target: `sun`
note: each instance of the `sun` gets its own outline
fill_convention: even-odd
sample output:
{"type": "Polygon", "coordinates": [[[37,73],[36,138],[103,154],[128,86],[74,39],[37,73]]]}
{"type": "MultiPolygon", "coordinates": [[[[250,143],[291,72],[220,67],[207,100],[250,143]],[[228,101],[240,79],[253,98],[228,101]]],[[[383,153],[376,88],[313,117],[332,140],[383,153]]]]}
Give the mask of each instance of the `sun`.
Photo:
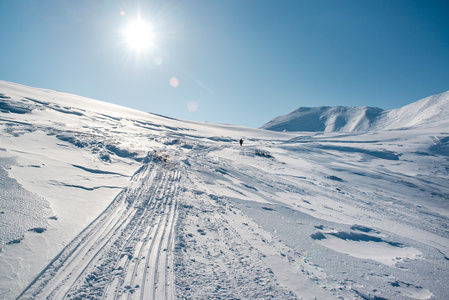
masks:
{"type": "Polygon", "coordinates": [[[141,20],[137,20],[130,23],[127,28],[125,32],[126,41],[129,46],[139,52],[148,49],[152,46],[155,36],[154,32],[150,24],[145,22],[141,20]]]}

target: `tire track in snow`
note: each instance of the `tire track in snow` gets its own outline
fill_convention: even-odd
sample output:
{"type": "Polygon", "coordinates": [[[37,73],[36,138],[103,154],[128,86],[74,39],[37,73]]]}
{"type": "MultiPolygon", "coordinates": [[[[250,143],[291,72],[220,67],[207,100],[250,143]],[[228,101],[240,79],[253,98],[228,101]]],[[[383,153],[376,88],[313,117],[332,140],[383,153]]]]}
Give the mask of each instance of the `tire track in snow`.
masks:
{"type": "MultiPolygon", "coordinates": [[[[121,246],[120,253],[118,256],[119,258],[116,262],[113,269],[116,270],[122,270],[120,273],[124,273],[123,270],[128,270],[128,266],[132,258],[131,252],[133,249],[132,245],[136,234],[137,234],[139,227],[137,226],[133,226],[131,234],[126,240],[123,246],[121,246]]],[[[107,286],[102,298],[102,299],[111,298],[111,292],[112,290],[113,299],[117,299],[120,291],[122,291],[118,287],[122,286],[124,281],[124,277],[116,276],[112,282],[107,286]]],[[[149,201],[152,208],[153,209],[155,205],[154,201],[149,201]]],[[[155,181],[160,180],[160,178],[151,178],[155,181]]],[[[142,196],[142,190],[140,190],[139,196],[142,196]]]]}
{"type": "Polygon", "coordinates": [[[43,298],[56,299],[70,299],[91,297],[106,299],[138,299],[173,298],[173,268],[171,268],[171,255],[167,252],[173,249],[173,229],[176,218],[177,201],[176,197],[179,189],[180,171],[155,158],[148,164],[139,169],[134,175],[127,189],[120,193],[109,207],[68,245],[38,276],[19,297],[25,299],[43,298]]]}
{"type": "MultiPolygon", "coordinates": [[[[157,227],[156,238],[153,238],[151,244],[149,254],[146,259],[144,266],[144,272],[140,272],[136,275],[141,277],[142,287],[140,299],[167,299],[167,290],[169,282],[167,280],[168,273],[167,270],[167,257],[168,245],[172,238],[172,233],[174,225],[174,220],[176,205],[176,198],[172,196],[178,191],[178,186],[173,184],[168,192],[170,196],[165,197],[166,203],[163,214],[157,227]]],[[[179,172],[174,173],[174,180],[176,183],[179,179],[179,172]]]]}
{"type": "MultiPolygon", "coordinates": [[[[131,237],[127,239],[126,246],[127,251],[133,250],[132,255],[128,254],[128,260],[125,256],[125,264],[121,270],[124,275],[123,277],[119,277],[119,282],[114,292],[114,299],[119,299],[125,295],[129,298],[134,292],[136,287],[138,288],[141,286],[133,286],[134,279],[139,261],[143,255],[144,241],[148,239],[151,233],[154,229],[155,218],[159,218],[159,215],[151,216],[148,212],[154,212],[158,209],[160,209],[160,202],[157,201],[158,197],[154,197],[166,188],[167,182],[167,175],[165,172],[162,177],[157,179],[160,185],[153,187],[155,192],[153,192],[149,199],[150,205],[149,204],[150,209],[145,208],[140,220],[146,223],[139,226],[134,226],[134,232],[139,232],[139,237],[131,237]],[[145,222],[151,218],[152,223],[145,222]]],[[[107,294],[104,295],[108,298],[107,294]]]]}
{"type": "MultiPolygon", "coordinates": [[[[70,294],[68,293],[76,288],[76,284],[79,284],[80,280],[84,274],[88,272],[88,267],[96,264],[102,258],[98,256],[104,253],[103,248],[106,248],[107,244],[106,243],[97,251],[92,251],[94,256],[86,265],[84,269],[79,274],[77,278],[72,283],[72,284],[63,297],[64,298],[68,298],[70,294]]],[[[110,230],[110,236],[107,242],[111,242],[110,241],[120,229],[130,225],[135,218],[136,214],[134,214],[131,218],[127,217],[132,221],[124,226],[125,221],[116,227],[110,230]]],[[[133,224],[132,228],[136,228],[132,231],[131,237],[127,240],[131,240],[134,236],[138,228],[138,224],[133,224]]],[[[142,199],[143,195],[142,194],[142,189],[138,190],[137,199],[142,199]]],[[[144,176],[145,182],[155,178],[149,176],[144,176]]],[[[60,297],[56,294],[57,298],[60,297]]],[[[136,222],[139,222],[138,218],[136,222]]],[[[137,211],[137,215],[139,215],[138,213],[137,211]]]]}

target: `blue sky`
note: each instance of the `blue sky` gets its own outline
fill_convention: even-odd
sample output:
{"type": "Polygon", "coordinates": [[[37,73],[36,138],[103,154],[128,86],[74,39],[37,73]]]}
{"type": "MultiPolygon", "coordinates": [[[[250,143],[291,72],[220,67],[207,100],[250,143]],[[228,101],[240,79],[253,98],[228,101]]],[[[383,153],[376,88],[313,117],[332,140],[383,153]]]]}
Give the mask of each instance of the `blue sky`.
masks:
{"type": "Polygon", "coordinates": [[[183,119],[259,127],[273,118],[290,112],[301,106],[375,106],[387,109],[397,108],[431,95],[449,90],[449,1],[423,0],[361,0],[355,1],[333,0],[156,0],[149,1],[117,0],[23,0],[19,1],[0,1],[0,79],[36,87],[58,90],[122,105],[140,110],[183,119]],[[131,22],[138,17],[151,25],[155,37],[147,50],[138,51],[128,45],[124,32],[131,22]],[[176,78],[179,84],[174,87],[170,83],[170,78],[176,78]]]}

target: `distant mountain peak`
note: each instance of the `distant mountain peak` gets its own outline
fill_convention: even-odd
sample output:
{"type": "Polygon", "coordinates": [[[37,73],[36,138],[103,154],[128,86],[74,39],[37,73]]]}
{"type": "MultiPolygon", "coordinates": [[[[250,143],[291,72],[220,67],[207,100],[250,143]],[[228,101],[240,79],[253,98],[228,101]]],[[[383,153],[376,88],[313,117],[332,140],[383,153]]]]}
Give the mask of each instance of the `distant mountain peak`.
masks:
{"type": "Polygon", "coordinates": [[[337,106],[333,107],[325,106],[319,107],[301,107],[289,114],[275,118],[261,127],[263,129],[278,131],[308,131],[317,132],[321,131],[328,132],[340,131],[345,132],[368,130],[376,123],[378,117],[384,113],[383,109],[375,107],[351,107],[337,106]]]}
{"type": "Polygon", "coordinates": [[[288,114],[277,117],[262,126],[261,129],[276,131],[297,131],[320,132],[362,132],[371,130],[394,129],[421,125],[449,120],[449,91],[444,93],[431,96],[397,109],[391,110],[386,110],[376,107],[351,107],[339,106],[301,107],[288,114]]]}

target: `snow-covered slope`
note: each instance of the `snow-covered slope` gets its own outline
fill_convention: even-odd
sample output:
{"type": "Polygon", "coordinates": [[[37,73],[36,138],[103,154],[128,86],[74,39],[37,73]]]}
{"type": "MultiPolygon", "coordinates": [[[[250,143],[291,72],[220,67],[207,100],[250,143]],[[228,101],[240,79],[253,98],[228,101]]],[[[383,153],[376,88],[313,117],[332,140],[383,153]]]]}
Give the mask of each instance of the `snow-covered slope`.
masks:
{"type": "Polygon", "coordinates": [[[400,108],[389,111],[386,115],[384,120],[382,120],[381,128],[387,129],[404,128],[418,126],[422,126],[441,123],[441,126],[447,126],[449,123],[449,91],[447,92],[427,97],[423,99],[400,108]]]}
{"type": "Polygon", "coordinates": [[[278,131],[303,131],[318,132],[322,131],[327,132],[343,132],[364,131],[368,130],[374,126],[379,117],[383,113],[383,109],[372,107],[346,107],[339,106],[335,107],[313,107],[315,108],[302,107],[289,114],[275,118],[261,127],[263,129],[278,131]]]}
{"type": "MultiPolygon", "coordinates": [[[[225,125],[184,121],[141,112],[73,95],[0,81],[0,298],[5,299],[227,299],[231,298],[262,299],[449,299],[449,259],[449,131],[431,116],[439,115],[429,110],[425,122],[407,123],[408,129],[345,133],[286,133],[225,125]],[[245,139],[242,147],[237,143],[240,138],[245,139]]],[[[362,123],[369,127],[370,112],[376,115],[379,110],[361,109],[351,125],[332,125],[353,128],[362,123]]],[[[394,117],[410,120],[403,111],[394,117]]],[[[418,110],[434,101],[440,103],[441,99],[428,100],[418,110]]],[[[348,115],[355,116],[355,111],[345,110],[348,115]]]]}
{"type": "Polygon", "coordinates": [[[403,128],[433,123],[448,122],[449,118],[449,91],[444,93],[431,96],[401,108],[392,110],[385,110],[373,107],[328,107],[300,108],[286,115],[275,118],[261,127],[263,129],[278,131],[299,131],[322,132],[361,132],[371,130],[382,130],[403,128]]]}

